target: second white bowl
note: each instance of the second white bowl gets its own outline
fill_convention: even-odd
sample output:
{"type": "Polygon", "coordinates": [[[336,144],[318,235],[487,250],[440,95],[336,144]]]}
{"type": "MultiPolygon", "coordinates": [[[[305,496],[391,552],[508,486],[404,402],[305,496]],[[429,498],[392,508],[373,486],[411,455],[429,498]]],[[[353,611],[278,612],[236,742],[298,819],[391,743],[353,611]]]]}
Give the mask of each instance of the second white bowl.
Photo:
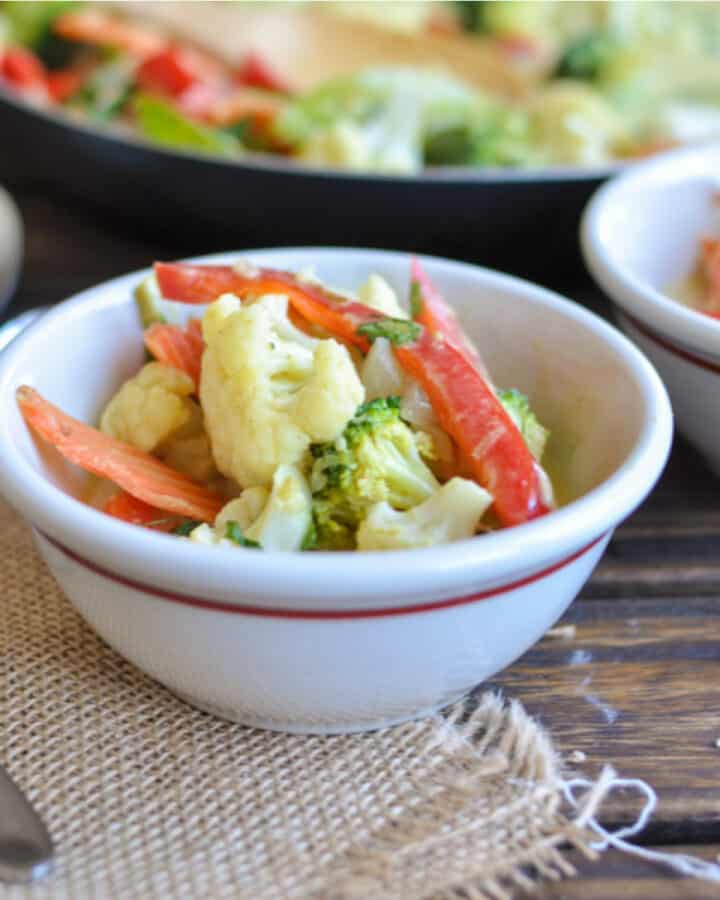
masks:
{"type": "Polygon", "coordinates": [[[719,476],[720,470],[720,322],[682,304],[668,294],[670,286],[678,284],[693,271],[702,236],[719,236],[720,145],[714,144],[669,153],[637,165],[596,192],[584,213],[581,231],[583,251],[590,271],[615,304],[619,324],[655,364],[669,391],[679,430],[694,444],[719,476]]]}

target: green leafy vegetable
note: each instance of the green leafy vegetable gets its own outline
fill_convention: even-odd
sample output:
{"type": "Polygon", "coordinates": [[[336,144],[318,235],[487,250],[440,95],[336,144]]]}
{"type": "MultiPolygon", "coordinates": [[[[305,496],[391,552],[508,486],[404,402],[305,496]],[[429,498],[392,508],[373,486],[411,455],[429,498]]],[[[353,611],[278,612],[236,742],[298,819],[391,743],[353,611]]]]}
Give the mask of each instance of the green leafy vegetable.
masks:
{"type": "Polygon", "coordinates": [[[15,0],[15,2],[5,2],[2,6],[2,12],[9,25],[9,37],[11,41],[32,48],[37,51],[41,51],[43,43],[50,37],[52,25],[56,18],[79,4],[73,0],[37,0],[37,2],[25,2],[25,0],[15,0]]]}
{"type": "Polygon", "coordinates": [[[392,345],[399,346],[414,342],[420,335],[422,331],[422,326],[410,320],[386,317],[379,320],[361,325],[357,330],[358,334],[365,336],[372,343],[378,338],[386,338],[392,345]]]}
{"type": "Polygon", "coordinates": [[[276,119],[274,129],[277,137],[294,148],[298,155],[310,162],[360,170],[365,169],[390,172],[409,172],[421,170],[423,163],[423,145],[428,132],[467,114],[478,102],[477,92],[456,79],[437,71],[388,66],[369,69],[333,80],[290,102],[276,119]]]}
{"type": "Polygon", "coordinates": [[[224,155],[234,155],[240,151],[241,146],[235,138],[219,130],[213,129],[188,119],[170,104],[159,98],[144,94],[136,96],[133,106],[135,112],[138,129],[142,135],[160,144],[171,147],[224,155]]]}
{"type": "Polygon", "coordinates": [[[244,547],[258,549],[262,549],[261,545],[256,541],[244,537],[242,529],[237,521],[228,521],[226,524],[226,528],[225,537],[237,544],[244,547]]]}
{"type": "Polygon", "coordinates": [[[529,449],[538,462],[542,457],[549,433],[540,423],[530,407],[528,398],[515,388],[498,392],[498,398],[520,431],[529,449]]]}
{"type": "Polygon", "coordinates": [[[590,81],[596,80],[621,46],[621,42],[617,34],[613,30],[604,29],[591,32],[582,36],[568,45],[559,59],[554,73],[556,77],[567,77],[590,81]]]}

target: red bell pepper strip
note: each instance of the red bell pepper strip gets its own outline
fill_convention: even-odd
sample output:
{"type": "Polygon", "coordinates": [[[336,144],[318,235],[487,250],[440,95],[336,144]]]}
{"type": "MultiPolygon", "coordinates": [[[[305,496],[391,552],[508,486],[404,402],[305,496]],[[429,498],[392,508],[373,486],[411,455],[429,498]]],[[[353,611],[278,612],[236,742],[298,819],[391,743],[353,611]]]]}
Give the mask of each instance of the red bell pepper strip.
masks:
{"type": "Polygon", "coordinates": [[[47,76],[47,85],[50,97],[55,103],[62,103],[71,98],[82,86],[87,76],[86,72],[80,70],[70,69],[49,72],[47,76]]]}
{"type": "Polygon", "coordinates": [[[425,391],[444,430],[455,440],[475,479],[493,495],[495,512],[503,525],[517,525],[549,512],[542,499],[541,487],[535,461],[519,431],[498,399],[493,389],[468,359],[451,344],[441,338],[434,337],[425,330],[419,339],[412,344],[394,347],[394,352],[402,368],[419,382],[425,391]]]}
{"type": "Polygon", "coordinates": [[[417,258],[413,257],[411,261],[411,302],[413,318],[420,323],[432,334],[442,335],[446,341],[456,348],[466,359],[487,377],[487,371],[477,349],[464,332],[455,312],[434,287],[417,258]]]}
{"type": "Polygon", "coordinates": [[[145,59],[136,71],[136,79],[140,87],[146,90],[158,92],[169,97],[177,97],[196,84],[220,84],[224,77],[224,71],[221,65],[200,52],[187,47],[170,46],[145,59]]]}
{"type": "Polygon", "coordinates": [[[149,454],[73,418],[45,399],[34,389],[25,385],[18,388],[16,394],[18,405],[26,423],[46,441],[56,448],[66,459],[93,474],[109,479],[136,498],[162,510],[202,521],[213,521],[223,505],[223,500],[208,490],[149,454]]]}
{"type": "Polygon", "coordinates": [[[288,94],[292,92],[290,84],[272,68],[266,59],[256,52],[249,52],[235,74],[235,81],[240,84],[264,89],[275,92],[288,94]]]}
{"type": "Polygon", "coordinates": [[[172,531],[181,521],[181,517],[169,515],[156,507],[152,506],[124,491],[120,491],[108,499],[102,509],[105,513],[128,523],[166,532],[172,531]]]}
{"type": "MultiPolygon", "coordinates": [[[[473,477],[493,494],[495,511],[504,525],[519,524],[546,513],[535,462],[520,433],[487,381],[467,357],[444,338],[425,329],[415,342],[393,347],[402,368],[417,379],[427,394],[443,428],[455,441],[471,467],[473,477]]],[[[156,263],[155,270],[161,293],[169,299],[201,303],[210,302],[223,292],[231,292],[240,297],[265,293],[286,293],[293,307],[307,320],[323,327],[332,334],[367,351],[371,343],[357,330],[363,325],[384,320],[386,316],[360,303],[344,299],[316,285],[300,281],[293,274],[264,268],[247,274],[228,266],[201,266],[156,263]]]]}
{"type": "Polygon", "coordinates": [[[135,77],[138,84],[143,90],[156,91],[170,97],[175,97],[198,81],[196,73],[193,69],[189,55],[180,48],[168,47],[158,53],[146,58],[137,69],[135,77]]]}
{"type": "Polygon", "coordinates": [[[272,269],[249,270],[247,274],[239,268],[221,265],[202,265],[156,262],[154,268],[159,288],[163,297],[176,301],[201,304],[211,303],[223,293],[231,293],[241,298],[271,293],[282,293],[288,296],[291,304],[304,318],[327,329],[331,333],[365,351],[369,350],[370,342],[356,330],[360,325],[385,318],[383,314],[364,305],[347,299],[310,282],[301,282],[294,274],[272,269]]]}
{"type": "Polygon", "coordinates": [[[0,80],[4,80],[23,94],[35,96],[39,99],[48,99],[47,75],[44,65],[32,52],[22,47],[8,47],[0,56],[0,80]]]}
{"type": "Polygon", "coordinates": [[[232,292],[238,280],[238,272],[230,265],[207,265],[155,262],[154,269],[160,291],[164,298],[191,304],[206,304],[214,301],[222,294],[232,292]]]}
{"type": "Polygon", "coordinates": [[[184,372],[192,378],[197,391],[199,387],[202,356],[205,346],[201,333],[195,328],[188,327],[184,329],[176,325],[161,323],[157,323],[146,329],[144,333],[144,343],[149,352],[160,362],[178,369],[184,372]]]}

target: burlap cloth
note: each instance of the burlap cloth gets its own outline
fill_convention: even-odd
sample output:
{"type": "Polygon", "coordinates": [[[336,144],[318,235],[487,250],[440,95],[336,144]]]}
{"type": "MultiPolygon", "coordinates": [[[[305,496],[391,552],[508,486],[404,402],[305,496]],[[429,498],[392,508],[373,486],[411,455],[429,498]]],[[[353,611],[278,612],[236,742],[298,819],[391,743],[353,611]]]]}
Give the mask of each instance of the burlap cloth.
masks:
{"type": "Polygon", "coordinates": [[[560,766],[547,736],[520,707],[488,693],[435,717],[366,735],[327,737],[288,736],[237,726],[193,709],[132,667],[93,634],[59,591],[34,550],[30,532],[8,508],[0,504],[0,672],[2,726],[0,758],[43,815],[55,841],[58,857],[54,876],[34,887],[0,888],[0,896],[11,898],[133,898],[354,899],[512,898],[539,878],[573,873],[560,848],[566,841],[587,850],[588,836],[562,814],[560,766]]]}

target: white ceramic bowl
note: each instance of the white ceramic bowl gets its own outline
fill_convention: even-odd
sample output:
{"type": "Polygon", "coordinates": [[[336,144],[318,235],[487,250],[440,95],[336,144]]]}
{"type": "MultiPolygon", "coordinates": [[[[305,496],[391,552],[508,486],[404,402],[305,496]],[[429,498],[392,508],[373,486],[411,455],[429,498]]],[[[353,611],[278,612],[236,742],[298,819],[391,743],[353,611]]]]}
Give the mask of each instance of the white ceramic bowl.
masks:
{"type": "Polygon", "coordinates": [[[679,430],[697,447],[717,474],[720,469],[720,322],[689,308],[666,294],[670,287],[682,281],[694,268],[701,236],[718,235],[719,211],[717,199],[720,188],[720,144],[711,144],[673,152],[634,166],[631,170],[607,184],[594,195],[583,216],[581,233],[584,256],[593,276],[616,304],[618,322],[654,363],[668,388],[679,430]]]}
{"type": "Polygon", "coordinates": [[[23,250],[23,239],[21,218],[18,209],[8,192],[0,186],[0,310],[8,302],[16,285],[21,266],[23,250]]]}
{"type": "MultiPolygon", "coordinates": [[[[78,501],[85,480],[51,450],[34,442],[17,411],[13,392],[20,383],[29,383],[76,417],[93,422],[109,396],[143,361],[141,333],[131,291],[143,273],[128,275],[89,290],[53,309],[4,353],[0,365],[0,489],[34,526],[40,551],[73,604],[110,645],[189,702],[220,715],[252,725],[292,731],[321,732],[361,730],[409,718],[448,703],[515,660],[557,620],[587,579],[617,524],[643,500],[664,467],[671,439],[671,409],[661,382],[644,357],[617,331],[584,309],[529,283],[471,266],[429,257],[423,261],[432,279],[456,307],[484,354],[498,384],[527,391],[542,421],[552,429],[549,463],[562,473],[561,491],[572,500],[563,508],[527,525],[428,550],[369,554],[351,553],[265,554],[252,550],[204,547],[119,522],[78,501]]],[[[336,286],[355,287],[373,270],[402,290],[407,288],[409,261],[405,254],[363,250],[305,248],[249,252],[250,260],[295,270],[313,265],[320,276],[336,286]]],[[[238,256],[226,254],[207,258],[217,262],[238,256]]]]}

